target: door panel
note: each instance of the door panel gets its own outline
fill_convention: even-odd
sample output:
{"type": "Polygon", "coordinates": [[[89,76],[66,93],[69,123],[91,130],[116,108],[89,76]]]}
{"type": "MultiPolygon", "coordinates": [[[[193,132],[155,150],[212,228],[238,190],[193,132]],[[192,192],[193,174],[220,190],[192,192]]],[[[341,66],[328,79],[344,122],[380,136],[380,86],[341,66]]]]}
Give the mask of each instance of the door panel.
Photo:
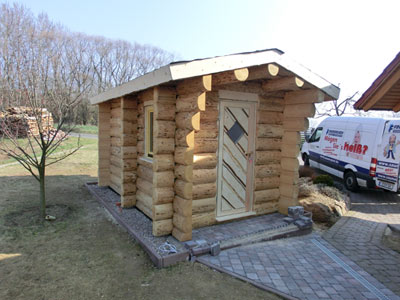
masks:
{"type": "Polygon", "coordinates": [[[219,147],[218,180],[217,216],[235,215],[246,212],[251,211],[252,205],[252,198],[253,168],[255,141],[255,103],[247,101],[230,101],[224,100],[220,102],[219,147]]]}

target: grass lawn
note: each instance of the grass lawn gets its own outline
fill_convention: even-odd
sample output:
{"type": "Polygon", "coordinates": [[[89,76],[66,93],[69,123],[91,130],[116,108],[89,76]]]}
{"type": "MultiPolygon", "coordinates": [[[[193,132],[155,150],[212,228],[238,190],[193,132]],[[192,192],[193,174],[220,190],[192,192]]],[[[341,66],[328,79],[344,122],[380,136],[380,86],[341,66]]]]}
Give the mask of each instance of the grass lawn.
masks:
{"type": "MultiPolygon", "coordinates": [[[[79,133],[93,134],[97,134],[98,132],[98,127],[95,125],[74,125],[72,132],[79,133]]],[[[69,130],[69,128],[64,126],[61,129],[65,131],[69,130]]],[[[57,125],[58,124],[54,124],[55,128],[57,125]]]]}
{"type": "Polygon", "coordinates": [[[14,299],[171,299],[281,299],[276,296],[265,292],[248,284],[212,270],[200,264],[183,263],[161,270],[156,269],[141,248],[119,227],[109,220],[107,214],[92,197],[84,185],[85,181],[96,181],[97,145],[95,140],[82,140],[85,145],[79,152],[63,161],[48,168],[47,191],[48,213],[57,216],[57,221],[42,223],[38,222],[38,182],[17,164],[0,168],[0,300],[14,299]]]}

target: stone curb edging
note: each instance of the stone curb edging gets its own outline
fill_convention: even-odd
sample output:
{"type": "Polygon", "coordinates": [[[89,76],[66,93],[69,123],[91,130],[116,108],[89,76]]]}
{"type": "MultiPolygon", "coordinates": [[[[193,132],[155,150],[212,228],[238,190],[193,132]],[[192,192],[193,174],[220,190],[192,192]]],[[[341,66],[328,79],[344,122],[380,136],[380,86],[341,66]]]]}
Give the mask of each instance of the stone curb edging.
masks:
{"type": "Polygon", "coordinates": [[[260,289],[275,294],[288,300],[300,300],[300,299],[287,294],[275,289],[249,279],[246,277],[242,276],[218,266],[214,265],[199,257],[196,261],[210,268],[222,273],[225,273],[233,277],[243,281],[247,282],[260,289]]]}
{"type": "Polygon", "coordinates": [[[189,252],[185,251],[180,253],[171,254],[166,256],[162,256],[157,253],[145,239],[132,229],[129,225],[125,223],[122,219],[112,208],[109,203],[107,203],[90,187],[93,185],[97,185],[97,182],[86,182],[85,185],[98,202],[109,212],[119,225],[121,225],[140,245],[149,256],[154,265],[158,268],[166,267],[177,263],[183,261],[187,261],[189,257],[189,252]]]}

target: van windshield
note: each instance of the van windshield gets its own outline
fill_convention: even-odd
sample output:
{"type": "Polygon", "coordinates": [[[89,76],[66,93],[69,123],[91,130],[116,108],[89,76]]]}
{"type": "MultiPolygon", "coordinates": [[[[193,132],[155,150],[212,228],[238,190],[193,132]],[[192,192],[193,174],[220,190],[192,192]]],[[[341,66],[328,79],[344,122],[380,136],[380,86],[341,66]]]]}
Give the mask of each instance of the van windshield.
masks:
{"type": "Polygon", "coordinates": [[[309,141],[309,143],[316,142],[318,142],[320,139],[322,132],[323,128],[322,127],[318,127],[314,132],[310,138],[309,141]]]}

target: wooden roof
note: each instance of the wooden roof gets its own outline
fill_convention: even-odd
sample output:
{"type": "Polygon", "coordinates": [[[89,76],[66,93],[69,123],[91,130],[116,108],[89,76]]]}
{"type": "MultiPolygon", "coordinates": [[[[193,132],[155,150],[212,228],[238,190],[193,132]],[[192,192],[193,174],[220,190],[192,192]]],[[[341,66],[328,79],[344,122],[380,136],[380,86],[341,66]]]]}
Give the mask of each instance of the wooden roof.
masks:
{"type": "Polygon", "coordinates": [[[354,104],[354,109],[363,109],[364,111],[373,110],[391,110],[396,112],[400,111],[400,51],[393,60],[384,70],[364,93],[360,99],[354,104]]]}
{"type": "Polygon", "coordinates": [[[134,93],[145,89],[179,80],[200,76],[218,73],[245,68],[249,68],[263,65],[272,64],[278,65],[306,82],[322,91],[325,95],[325,100],[337,99],[339,97],[340,89],[328,81],[314,73],[310,70],[287,57],[283,52],[277,49],[269,49],[258,51],[234,54],[210,58],[200,59],[189,61],[175,62],[155,70],[114,88],[108,90],[90,99],[92,104],[97,104],[134,93]]]}

